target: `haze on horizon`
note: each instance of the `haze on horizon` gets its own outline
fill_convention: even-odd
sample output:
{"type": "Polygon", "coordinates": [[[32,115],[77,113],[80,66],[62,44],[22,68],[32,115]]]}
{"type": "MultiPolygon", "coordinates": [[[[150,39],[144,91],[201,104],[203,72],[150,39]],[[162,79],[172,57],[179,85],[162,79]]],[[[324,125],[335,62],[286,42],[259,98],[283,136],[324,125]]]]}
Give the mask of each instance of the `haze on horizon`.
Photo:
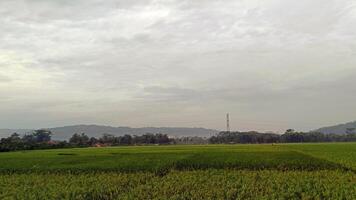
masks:
{"type": "Polygon", "coordinates": [[[117,126],[169,126],[202,127],[218,129],[225,129],[225,113],[230,112],[232,130],[283,131],[288,128],[308,130],[338,123],[356,120],[356,2],[351,0],[299,0],[243,0],[239,1],[223,0],[108,0],[1,0],[0,8],[0,128],[31,128],[60,126],[72,124],[103,124],[117,126]]]}

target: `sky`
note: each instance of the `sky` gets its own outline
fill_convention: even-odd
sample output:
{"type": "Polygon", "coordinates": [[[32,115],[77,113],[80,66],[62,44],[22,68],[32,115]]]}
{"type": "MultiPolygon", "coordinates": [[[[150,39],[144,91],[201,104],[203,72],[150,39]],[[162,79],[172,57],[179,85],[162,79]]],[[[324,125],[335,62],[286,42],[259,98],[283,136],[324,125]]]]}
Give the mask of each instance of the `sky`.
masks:
{"type": "Polygon", "coordinates": [[[151,126],[186,127],[201,127],[225,130],[226,113],[230,113],[231,129],[282,132],[288,128],[299,130],[310,130],[325,126],[356,120],[356,1],[349,0],[152,0],[0,0],[0,128],[40,128],[79,124],[96,124],[139,127],[151,126]]]}

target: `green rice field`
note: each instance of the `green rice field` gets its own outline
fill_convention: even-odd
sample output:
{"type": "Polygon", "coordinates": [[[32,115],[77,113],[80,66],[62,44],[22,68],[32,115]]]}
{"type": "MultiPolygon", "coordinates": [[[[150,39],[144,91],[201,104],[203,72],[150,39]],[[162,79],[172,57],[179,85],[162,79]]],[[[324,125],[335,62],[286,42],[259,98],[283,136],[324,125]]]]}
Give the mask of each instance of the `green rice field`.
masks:
{"type": "Polygon", "coordinates": [[[0,199],[170,199],[351,199],[356,199],[356,143],[325,143],[323,144],[293,144],[229,145],[198,145],[190,146],[184,145],[89,148],[23,151],[6,153],[0,153],[0,199]]]}

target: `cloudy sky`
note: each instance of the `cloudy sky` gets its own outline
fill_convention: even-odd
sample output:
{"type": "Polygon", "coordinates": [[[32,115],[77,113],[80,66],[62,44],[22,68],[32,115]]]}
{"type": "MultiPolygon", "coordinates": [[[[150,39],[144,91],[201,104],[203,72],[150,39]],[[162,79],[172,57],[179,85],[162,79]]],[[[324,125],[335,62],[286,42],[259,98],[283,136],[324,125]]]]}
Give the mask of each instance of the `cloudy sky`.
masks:
{"type": "Polygon", "coordinates": [[[351,0],[150,0],[0,0],[0,128],[31,128],[50,127],[75,124],[101,124],[117,126],[180,126],[224,129],[226,112],[230,112],[232,130],[243,130],[283,131],[287,128],[310,130],[321,126],[356,120],[356,2],[351,0]]]}

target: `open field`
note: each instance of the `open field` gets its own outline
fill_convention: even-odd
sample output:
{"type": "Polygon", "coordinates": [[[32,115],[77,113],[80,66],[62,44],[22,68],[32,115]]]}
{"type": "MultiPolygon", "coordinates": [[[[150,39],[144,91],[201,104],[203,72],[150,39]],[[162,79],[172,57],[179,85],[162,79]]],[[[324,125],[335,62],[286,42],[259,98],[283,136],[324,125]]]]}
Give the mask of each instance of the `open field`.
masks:
{"type": "Polygon", "coordinates": [[[356,199],[356,143],[331,143],[329,144],[298,144],[256,145],[217,145],[195,146],[151,146],[71,149],[28,151],[5,153],[0,153],[0,199],[192,199],[341,199],[356,199]]]}

